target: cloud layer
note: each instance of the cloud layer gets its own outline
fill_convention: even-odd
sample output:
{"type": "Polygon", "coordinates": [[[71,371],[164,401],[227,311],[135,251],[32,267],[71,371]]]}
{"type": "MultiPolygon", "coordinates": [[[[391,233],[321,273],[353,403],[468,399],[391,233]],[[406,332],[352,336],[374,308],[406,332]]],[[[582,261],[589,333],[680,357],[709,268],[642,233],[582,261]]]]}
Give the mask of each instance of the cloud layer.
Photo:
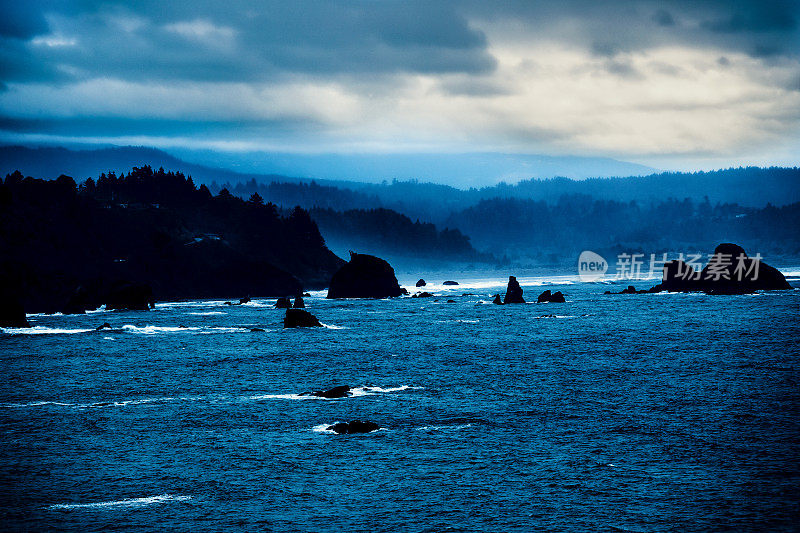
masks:
{"type": "Polygon", "coordinates": [[[724,162],[790,163],[800,147],[800,6],[794,1],[672,2],[435,2],[348,2],[144,1],[6,2],[0,1],[0,133],[7,140],[88,140],[218,149],[353,152],[388,151],[504,151],[613,156],[665,167],[715,166],[724,162]]]}

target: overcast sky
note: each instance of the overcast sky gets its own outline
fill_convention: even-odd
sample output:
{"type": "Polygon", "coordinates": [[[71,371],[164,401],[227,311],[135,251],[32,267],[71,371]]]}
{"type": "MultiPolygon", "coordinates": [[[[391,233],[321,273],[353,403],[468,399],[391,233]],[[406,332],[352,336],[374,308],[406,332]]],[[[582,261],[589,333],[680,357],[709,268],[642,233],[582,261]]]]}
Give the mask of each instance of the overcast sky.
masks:
{"type": "Polygon", "coordinates": [[[206,1],[0,1],[0,140],[143,144],[165,148],[297,152],[505,152],[607,156],[663,168],[706,168],[745,164],[800,164],[800,4],[796,1],[681,1],[435,2],[206,1]]]}

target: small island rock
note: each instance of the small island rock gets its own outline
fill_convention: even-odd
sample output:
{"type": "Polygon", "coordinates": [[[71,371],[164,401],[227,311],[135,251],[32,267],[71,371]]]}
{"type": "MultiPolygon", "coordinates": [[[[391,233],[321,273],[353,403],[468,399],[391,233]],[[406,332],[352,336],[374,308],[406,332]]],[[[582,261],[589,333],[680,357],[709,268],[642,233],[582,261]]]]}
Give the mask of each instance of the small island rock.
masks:
{"type": "Polygon", "coordinates": [[[350,422],[340,422],[328,427],[327,430],[336,432],[338,434],[351,434],[368,433],[380,429],[379,425],[372,422],[355,420],[350,422]]]}
{"type": "Polygon", "coordinates": [[[350,251],[350,261],[341,267],[333,276],[331,280],[327,298],[376,298],[376,299],[400,296],[404,293],[397,281],[394,270],[386,261],[377,257],[365,254],[360,254],[350,251]]]}
{"type": "Polygon", "coordinates": [[[322,325],[316,317],[307,311],[300,309],[287,309],[285,318],[284,319],[284,328],[320,327],[322,327],[322,325]]]}
{"type": "Polygon", "coordinates": [[[342,398],[347,397],[351,395],[350,390],[352,388],[346,385],[337,386],[325,391],[315,391],[311,393],[311,395],[324,398],[331,399],[342,398]]]}

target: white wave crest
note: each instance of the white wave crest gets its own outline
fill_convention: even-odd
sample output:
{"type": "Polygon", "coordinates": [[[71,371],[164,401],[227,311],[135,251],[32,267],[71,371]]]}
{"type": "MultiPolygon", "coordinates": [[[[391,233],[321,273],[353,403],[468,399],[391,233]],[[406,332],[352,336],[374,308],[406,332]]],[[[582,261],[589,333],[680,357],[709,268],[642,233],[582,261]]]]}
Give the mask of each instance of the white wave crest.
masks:
{"type": "Polygon", "coordinates": [[[321,433],[336,434],[333,430],[329,430],[328,428],[338,423],[336,420],[335,422],[317,425],[312,428],[312,432],[321,433]]]}
{"type": "Polygon", "coordinates": [[[352,389],[350,391],[353,397],[365,396],[409,390],[416,389],[420,389],[423,387],[417,387],[406,385],[402,385],[402,386],[385,388],[381,387],[366,386],[352,389]]]}
{"type": "Polygon", "coordinates": [[[145,326],[123,325],[122,329],[131,333],[151,335],[162,333],[189,332],[197,332],[202,334],[217,333],[229,333],[250,331],[249,329],[234,327],[199,327],[195,326],[191,327],[159,326],[149,325],[145,326]]]}
{"type": "Polygon", "coordinates": [[[72,334],[85,333],[94,331],[94,329],[77,328],[73,329],[59,328],[51,328],[43,326],[35,326],[28,328],[0,328],[0,332],[13,335],[37,335],[60,334],[72,334]]]}
{"type": "Polygon", "coordinates": [[[301,394],[265,394],[261,395],[258,395],[246,397],[247,400],[252,400],[256,401],[270,399],[276,399],[299,400],[318,399],[318,397],[308,394],[303,395],[301,394]]]}
{"type": "Polygon", "coordinates": [[[185,314],[196,316],[209,316],[226,315],[227,313],[220,311],[208,311],[204,312],[189,312],[185,314]]]}
{"type": "Polygon", "coordinates": [[[438,431],[459,430],[468,428],[473,426],[469,423],[468,424],[454,425],[430,425],[417,428],[418,431],[438,431]]]}
{"type": "Polygon", "coordinates": [[[132,498],[120,500],[80,504],[55,504],[45,507],[51,510],[92,509],[114,508],[121,507],[134,508],[176,501],[177,502],[183,502],[191,500],[192,496],[183,495],[161,494],[161,495],[137,498],[132,498]]]}

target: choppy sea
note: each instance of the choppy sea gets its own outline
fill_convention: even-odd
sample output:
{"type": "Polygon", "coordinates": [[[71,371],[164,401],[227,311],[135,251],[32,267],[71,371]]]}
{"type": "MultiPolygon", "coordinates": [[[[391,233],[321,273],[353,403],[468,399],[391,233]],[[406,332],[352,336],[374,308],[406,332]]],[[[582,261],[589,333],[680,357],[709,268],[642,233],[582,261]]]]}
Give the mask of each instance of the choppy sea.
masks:
{"type": "Polygon", "coordinates": [[[602,295],[628,284],[581,283],[573,276],[519,279],[530,301],[544,289],[564,291],[567,304],[491,305],[491,295],[504,291],[507,278],[460,280],[460,286],[428,285],[435,298],[330,301],[320,291],[305,300],[325,328],[284,330],[274,299],[258,299],[239,307],[212,300],[160,303],[150,312],[93,312],[81,316],[33,315],[30,330],[0,329],[0,530],[319,531],[787,531],[800,529],[800,289],[741,296],[690,294],[602,295]],[[375,421],[382,429],[365,435],[338,435],[325,429],[336,421],[375,421]],[[327,400],[301,393],[348,384],[355,390],[350,398],[327,400]],[[112,330],[94,331],[106,321],[112,330]]]}

